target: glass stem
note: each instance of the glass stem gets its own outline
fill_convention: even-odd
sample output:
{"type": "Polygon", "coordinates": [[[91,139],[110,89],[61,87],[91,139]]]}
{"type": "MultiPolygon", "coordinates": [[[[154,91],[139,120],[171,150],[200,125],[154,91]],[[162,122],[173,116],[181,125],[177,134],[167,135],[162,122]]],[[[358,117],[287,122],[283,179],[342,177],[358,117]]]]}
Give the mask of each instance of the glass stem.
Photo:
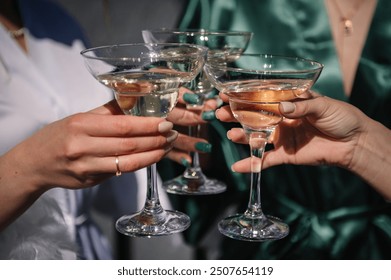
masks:
{"type": "MultiPolygon", "coordinates": [[[[194,169],[200,169],[199,154],[197,151],[195,152],[190,152],[190,156],[192,157],[192,161],[191,168],[194,169]]],[[[200,133],[201,126],[199,125],[195,125],[197,126],[189,126],[189,136],[192,137],[199,137],[200,133]]]]}
{"type": "Polygon", "coordinates": [[[255,132],[253,131],[248,134],[251,153],[251,176],[250,195],[249,199],[248,208],[244,214],[250,218],[258,218],[264,216],[261,206],[261,175],[263,156],[267,141],[271,133],[267,132],[255,132]]]}
{"type": "Polygon", "coordinates": [[[160,203],[158,191],[157,178],[156,163],[149,166],[147,168],[147,192],[146,199],[144,207],[143,212],[149,215],[155,215],[164,214],[164,211],[160,203]]]}
{"type": "MultiPolygon", "coordinates": [[[[189,153],[192,159],[191,167],[187,167],[183,174],[185,178],[193,180],[193,183],[197,182],[197,186],[198,186],[204,183],[205,177],[201,169],[199,158],[199,154],[196,150],[195,152],[191,152],[189,153]]],[[[189,129],[189,133],[188,135],[192,137],[199,137],[200,131],[200,125],[196,125],[198,126],[190,126],[189,129]]]]}

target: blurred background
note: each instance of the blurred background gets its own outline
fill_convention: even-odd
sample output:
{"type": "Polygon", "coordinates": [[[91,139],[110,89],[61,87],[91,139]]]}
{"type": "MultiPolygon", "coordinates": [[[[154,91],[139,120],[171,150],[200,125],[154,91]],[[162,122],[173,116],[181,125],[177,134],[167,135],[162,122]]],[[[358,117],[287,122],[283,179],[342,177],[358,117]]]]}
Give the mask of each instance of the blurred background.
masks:
{"type": "Polygon", "coordinates": [[[133,43],[142,42],[141,30],[165,27],[176,27],[182,17],[184,9],[188,0],[141,0],[77,0],[51,0],[59,3],[71,14],[75,17],[85,30],[87,35],[90,39],[92,46],[121,43],[133,43]]]}

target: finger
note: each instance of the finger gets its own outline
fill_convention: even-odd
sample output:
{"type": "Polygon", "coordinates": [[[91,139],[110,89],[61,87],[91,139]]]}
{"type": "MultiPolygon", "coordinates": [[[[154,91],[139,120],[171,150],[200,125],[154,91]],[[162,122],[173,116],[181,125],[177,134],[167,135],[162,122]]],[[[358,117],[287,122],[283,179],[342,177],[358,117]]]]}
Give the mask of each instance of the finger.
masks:
{"type": "Polygon", "coordinates": [[[232,113],[229,106],[227,105],[216,110],[215,114],[217,119],[218,119],[225,122],[237,122],[232,113]]]}
{"type": "Polygon", "coordinates": [[[321,98],[317,98],[306,100],[295,102],[281,102],[279,106],[280,112],[285,116],[289,118],[299,118],[304,117],[310,115],[321,116],[326,112],[329,107],[327,103],[329,100],[326,96],[321,98]]]}
{"type": "Polygon", "coordinates": [[[184,151],[189,152],[208,152],[211,148],[211,146],[205,139],[192,137],[183,134],[179,134],[177,138],[173,144],[175,149],[184,151]]]}
{"type": "Polygon", "coordinates": [[[178,96],[178,103],[183,104],[187,104],[187,103],[184,99],[184,94],[194,94],[191,90],[185,87],[180,87],[178,93],[179,93],[178,96]]]}
{"type": "Polygon", "coordinates": [[[229,99],[227,95],[222,92],[221,93],[220,91],[219,96],[223,102],[228,103],[229,101],[229,99]]]}
{"type": "Polygon", "coordinates": [[[232,141],[236,143],[244,144],[248,144],[248,140],[244,131],[242,128],[233,128],[227,132],[227,138],[232,141]]]}
{"type": "Polygon", "coordinates": [[[186,109],[195,114],[197,114],[196,118],[199,119],[198,116],[201,115],[201,120],[206,121],[215,120],[215,112],[214,112],[218,106],[218,102],[216,98],[205,100],[200,100],[200,96],[191,93],[187,93],[183,96],[184,100],[189,104],[186,105],[186,109]]]}
{"type": "MultiPolygon", "coordinates": [[[[266,169],[273,166],[284,164],[283,157],[279,157],[279,155],[274,153],[275,152],[266,152],[264,155],[262,162],[262,170],[266,169]]],[[[231,166],[231,170],[234,172],[241,173],[250,173],[251,171],[251,158],[246,158],[236,162],[231,166]]]]}
{"type": "Polygon", "coordinates": [[[262,169],[266,169],[273,166],[284,164],[288,164],[289,162],[287,161],[288,157],[286,156],[289,156],[280,149],[276,150],[272,150],[264,153],[263,160],[262,169]]]}
{"type": "Polygon", "coordinates": [[[92,154],[97,156],[122,155],[139,153],[159,149],[166,149],[177,139],[178,135],[177,131],[172,130],[168,133],[164,135],[155,136],[147,137],[130,137],[124,138],[118,137],[104,138],[100,137],[88,138],[88,145],[84,145],[80,142],[79,146],[75,146],[72,150],[75,157],[80,154],[92,154]]]}
{"type": "Polygon", "coordinates": [[[200,114],[200,111],[194,111],[183,108],[175,107],[169,115],[168,114],[167,120],[172,122],[177,125],[186,126],[194,126],[194,125],[206,123],[202,118],[200,114]]]}
{"type": "Polygon", "coordinates": [[[323,95],[316,91],[312,90],[308,90],[309,97],[310,96],[313,98],[320,97],[324,96],[323,95]]]}
{"type": "Polygon", "coordinates": [[[176,149],[172,149],[168,154],[167,152],[166,158],[167,158],[180,164],[186,167],[189,167],[192,161],[192,159],[188,153],[176,149]]]}
{"type": "Polygon", "coordinates": [[[203,110],[206,111],[216,110],[218,106],[218,100],[214,98],[213,99],[209,99],[204,102],[204,106],[203,110]]]}
{"type": "Polygon", "coordinates": [[[74,167],[75,169],[80,171],[80,174],[98,174],[102,173],[111,174],[116,174],[118,170],[122,173],[135,171],[148,166],[161,160],[166,154],[168,150],[162,149],[158,149],[140,153],[125,155],[118,156],[118,169],[117,171],[116,156],[105,157],[99,158],[91,158],[81,163],[77,162],[78,166],[74,167]],[[94,170],[90,171],[86,170],[91,167],[89,166],[94,166],[94,170]]]}
{"type": "Polygon", "coordinates": [[[209,102],[210,104],[216,104],[218,99],[219,99],[217,95],[213,94],[204,93],[200,93],[196,94],[192,91],[186,88],[183,87],[179,89],[178,103],[185,104],[195,105],[200,104],[201,101],[204,104],[209,102]],[[199,99],[204,99],[202,100],[199,99]]]}
{"type": "Polygon", "coordinates": [[[97,114],[85,113],[80,113],[67,118],[67,124],[70,128],[70,131],[83,132],[88,135],[100,137],[137,136],[156,135],[170,131],[174,125],[170,122],[168,122],[161,118],[149,117],[141,117],[121,115],[113,116],[109,116],[97,114]]]}
{"type": "Polygon", "coordinates": [[[251,158],[247,158],[243,159],[234,163],[231,167],[231,169],[233,172],[242,173],[247,173],[251,172],[251,158]]]}

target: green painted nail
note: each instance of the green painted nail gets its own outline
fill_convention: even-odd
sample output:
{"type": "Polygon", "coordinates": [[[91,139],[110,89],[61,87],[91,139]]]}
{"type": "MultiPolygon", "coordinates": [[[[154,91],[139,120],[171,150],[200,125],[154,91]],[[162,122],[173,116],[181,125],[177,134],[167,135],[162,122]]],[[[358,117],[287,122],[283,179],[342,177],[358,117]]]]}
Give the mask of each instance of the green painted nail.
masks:
{"type": "Polygon", "coordinates": [[[188,162],[185,158],[181,158],[181,164],[186,167],[190,167],[190,165],[189,160],[188,162]]]}
{"type": "Polygon", "coordinates": [[[201,152],[210,153],[212,149],[212,145],[208,143],[202,142],[197,142],[195,145],[196,150],[200,151],[201,152]]]}
{"type": "Polygon", "coordinates": [[[217,108],[220,108],[224,103],[222,99],[218,97],[216,100],[217,100],[217,108]]]}
{"type": "Polygon", "coordinates": [[[183,96],[184,101],[191,104],[198,104],[200,98],[196,94],[190,93],[185,93],[183,96]]]}
{"type": "Polygon", "coordinates": [[[207,99],[211,99],[218,95],[218,92],[216,90],[212,90],[212,91],[207,94],[206,94],[205,98],[207,99]]]}
{"type": "Polygon", "coordinates": [[[215,112],[213,111],[206,111],[202,113],[202,119],[205,120],[212,120],[216,119],[215,114],[215,112]]]}

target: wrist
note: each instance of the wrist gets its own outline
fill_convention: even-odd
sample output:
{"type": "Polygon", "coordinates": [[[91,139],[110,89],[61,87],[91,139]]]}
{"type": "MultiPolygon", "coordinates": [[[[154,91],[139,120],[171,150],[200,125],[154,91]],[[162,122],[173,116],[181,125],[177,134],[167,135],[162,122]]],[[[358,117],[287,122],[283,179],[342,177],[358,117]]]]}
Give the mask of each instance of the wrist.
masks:
{"type": "Polygon", "coordinates": [[[19,157],[17,152],[12,151],[12,153],[8,153],[2,156],[0,160],[0,179],[1,177],[0,185],[1,189],[7,188],[9,194],[18,197],[25,197],[26,199],[30,197],[39,197],[43,193],[49,189],[41,183],[38,173],[34,171],[34,165],[30,166],[27,159],[24,157],[19,157]]]}
{"type": "Polygon", "coordinates": [[[347,168],[362,178],[386,198],[391,200],[391,190],[389,186],[388,178],[391,173],[391,131],[386,127],[380,123],[370,119],[369,119],[363,123],[363,129],[360,133],[351,163],[347,168]]]}
{"type": "Polygon", "coordinates": [[[0,231],[14,220],[20,215],[41,195],[48,189],[39,184],[37,179],[31,172],[31,168],[28,168],[25,157],[18,157],[18,151],[15,149],[5,154],[0,157],[0,231]]]}

